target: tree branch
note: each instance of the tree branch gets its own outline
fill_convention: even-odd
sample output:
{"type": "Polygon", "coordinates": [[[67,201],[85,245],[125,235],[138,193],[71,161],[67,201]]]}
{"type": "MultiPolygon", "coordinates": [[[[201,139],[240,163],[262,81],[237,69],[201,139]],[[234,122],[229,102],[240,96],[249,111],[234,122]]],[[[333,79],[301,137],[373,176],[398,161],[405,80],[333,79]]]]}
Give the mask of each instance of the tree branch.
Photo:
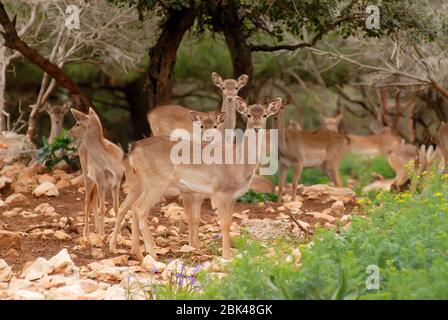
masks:
{"type": "Polygon", "coordinates": [[[70,93],[78,106],[80,110],[87,111],[92,105],[89,99],[81,90],[78,85],[57,66],[44,57],[38,52],[26,44],[18,35],[15,25],[16,17],[11,21],[6,11],[2,2],[0,0],[0,23],[3,27],[4,31],[0,32],[5,41],[4,45],[7,47],[18,51],[25,57],[53,78],[61,86],[66,88],[70,93]]]}

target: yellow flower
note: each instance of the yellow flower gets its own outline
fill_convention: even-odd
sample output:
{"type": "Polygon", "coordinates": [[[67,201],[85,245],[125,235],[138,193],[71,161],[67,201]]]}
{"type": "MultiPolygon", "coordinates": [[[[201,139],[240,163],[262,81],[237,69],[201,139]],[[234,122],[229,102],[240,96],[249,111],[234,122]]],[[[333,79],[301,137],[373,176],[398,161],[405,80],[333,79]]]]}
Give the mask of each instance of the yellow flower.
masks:
{"type": "Polygon", "coordinates": [[[437,192],[433,195],[436,197],[441,197],[444,195],[440,192],[437,192]]]}

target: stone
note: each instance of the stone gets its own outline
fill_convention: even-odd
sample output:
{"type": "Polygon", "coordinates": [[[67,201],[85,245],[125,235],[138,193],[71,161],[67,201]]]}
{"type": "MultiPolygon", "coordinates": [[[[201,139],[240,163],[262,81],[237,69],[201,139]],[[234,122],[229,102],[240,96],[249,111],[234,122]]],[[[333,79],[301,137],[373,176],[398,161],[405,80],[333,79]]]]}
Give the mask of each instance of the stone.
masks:
{"type": "Polygon", "coordinates": [[[170,242],[165,238],[161,236],[160,236],[155,239],[156,246],[157,245],[159,247],[163,248],[169,246],[170,242]]]}
{"type": "Polygon", "coordinates": [[[14,217],[18,215],[18,211],[16,210],[8,210],[10,211],[6,211],[2,213],[2,217],[3,216],[7,218],[14,217]]]}
{"type": "Polygon", "coordinates": [[[27,197],[20,193],[16,193],[11,195],[5,199],[5,203],[10,206],[15,206],[20,207],[29,206],[30,204],[30,203],[27,197]]]}
{"type": "Polygon", "coordinates": [[[76,283],[84,292],[88,294],[93,292],[99,289],[100,287],[99,283],[90,279],[84,279],[80,280],[76,283]]]}
{"type": "Polygon", "coordinates": [[[195,248],[189,245],[183,245],[179,250],[179,252],[186,253],[188,253],[196,250],[195,248]]]}
{"type": "Polygon", "coordinates": [[[15,296],[20,299],[25,300],[41,300],[45,299],[45,296],[41,293],[33,291],[25,290],[20,290],[16,292],[15,291],[15,296]]]}
{"type": "Polygon", "coordinates": [[[83,177],[84,176],[80,175],[74,178],[69,181],[70,183],[70,185],[75,186],[79,186],[83,185],[83,177]]]}
{"type": "Polygon", "coordinates": [[[20,276],[26,280],[31,281],[40,279],[44,276],[49,274],[54,270],[53,266],[44,258],[40,257],[35,260],[29,264],[26,265],[22,271],[20,275],[20,276]]]}
{"type": "Polygon", "coordinates": [[[177,220],[183,219],[185,218],[184,211],[183,207],[180,206],[175,203],[171,203],[167,205],[160,208],[161,212],[164,213],[164,216],[170,219],[177,220]]]}
{"type": "Polygon", "coordinates": [[[76,267],[71,258],[66,248],[65,248],[60,251],[48,261],[53,268],[55,273],[65,273],[63,274],[71,273],[75,271],[76,267]]]}
{"type": "Polygon", "coordinates": [[[155,234],[156,232],[156,236],[164,236],[168,235],[169,231],[168,231],[167,227],[163,226],[164,225],[159,225],[156,229],[155,234]]]}
{"type": "Polygon", "coordinates": [[[162,262],[158,261],[155,260],[150,254],[146,255],[141,264],[143,268],[147,271],[154,273],[161,273],[165,270],[166,264],[162,262]]]}
{"type": "Polygon", "coordinates": [[[71,186],[70,182],[66,180],[60,180],[56,183],[56,187],[59,189],[67,188],[71,186]]]}
{"type": "Polygon", "coordinates": [[[12,277],[13,274],[12,271],[11,267],[8,265],[4,259],[0,259],[0,282],[4,282],[9,281],[12,277]]]}
{"type": "Polygon", "coordinates": [[[24,211],[22,211],[19,215],[24,218],[34,218],[38,217],[38,215],[30,211],[26,210],[24,211]]]}
{"type": "Polygon", "coordinates": [[[177,259],[175,259],[173,260],[167,264],[163,272],[162,273],[162,278],[165,279],[169,279],[173,274],[183,273],[183,272],[185,268],[184,264],[181,260],[177,259]]]}
{"type": "Polygon", "coordinates": [[[56,232],[55,230],[54,236],[56,239],[64,241],[67,241],[71,239],[71,236],[67,234],[63,231],[61,230],[57,230],[56,232]]]}
{"type": "Polygon", "coordinates": [[[46,275],[39,281],[39,285],[43,288],[47,290],[53,288],[55,288],[63,286],[71,282],[72,281],[68,278],[60,275],[49,275],[51,276],[46,275]]]}
{"type": "Polygon", "coordinates": [[[248,235],[251,239],[265,241],[279,238],[291,232],[291,227],[290,223],[278,220],[268,219],[250,219],[242,222],[242,227],[246,228],[248,235]]]}
{"type": "Polygon", "coordinates": [[[15,258],[19,257],[19,254],[17,250],[13,248],[9,249],[6,253],[5,257],[15,258]]]}
{"type": "Polygon", "coordinates": [[[36,197],[40,197],[44,195],[47,196],[59,196],[59,192],[58,189],[54,183],[50,182],[47,181],[42,183],[33,190],[33,195],[36,197]]]}
{"type": "Polygon", "coordinates": [[[327,185],[321,184],[316,184],[318,185],[306,186],[303,187],[302,196],[307,199],[313,199],[320,203],[324,204],[332,201],[336,201],[341,200],[344,204],[354,202],[356,198],[356,195],[354,191],[348,188],[342,188],[332,187],[327,185]]]}
{"type": "Polygon", "coordinates": [[[8,177],[2,176],[0,178],[0,190],[4,188],[4,187],[12,182],[12,179],[8,177]]]}
{"type": "Polygon", "coordinates": [[[22,240],[22,236],[21,234],[17,232],[13,232],[4,230],[0,230],[0,248],[6,249],[13,248],[19,249],[21,248],[22,240]]]}
{"type": "Polygon", "coordinates": [[[332,213],[336,215],[340,215],[344,214],[345,210],[345,207],[343,201],[339,200],[333,203],[331,207],[332,211],[332,213]]]}
{"type": "Polygon", "coordinates": [[[123,255],[119,255],[121,256],[114,257],[110,259],[115,265],[119,265],[123,266],[126,265],[129,259],[129,256],[125,254],[123,255]]]}
{"type": "Polygon", "coordinates": [[[293,213],[297,213],[300,212],[301,207],[303,206],[303,202],[299,201],[293,201],[291,202],[285,203],[282,205],[293,213]]]}
{"type": "Polygon", "coordinates": [[[84,291],[79,285],[75,284],[72,285],[59,287],[48,291],[48,294],[52,297],[56,299],[65,300],[73,300],[78,298],[79,297],[84,296],[85,292],[84,291]]]}
{"type": "Polygon", "coordinates": [[[8,290],[15,292],[19,290],[23,290],[28,289],[30,290],[36,288],[36,283],[23,279],[19,279],[14,277],[14,278],[11,279],[8,286],[8,290]]]}
{"type": "Polygon", "coordinates": [[[48,203],[41,203],[34,209],[34,213],[41,215],[50,216],[55,216],[59,214],[54,215],[55,211],[56,211],[55,208],[48,203]]]}
{"type": "Polygon", "coordinates": [[[54,184],[55,182],[56,184],[56,179],[54,177],[47,174],[42,174],[44,175],[39,175],[37,178],[37,179],[40,185],[41,184],[45,182],[50,182],[54,184]]]}

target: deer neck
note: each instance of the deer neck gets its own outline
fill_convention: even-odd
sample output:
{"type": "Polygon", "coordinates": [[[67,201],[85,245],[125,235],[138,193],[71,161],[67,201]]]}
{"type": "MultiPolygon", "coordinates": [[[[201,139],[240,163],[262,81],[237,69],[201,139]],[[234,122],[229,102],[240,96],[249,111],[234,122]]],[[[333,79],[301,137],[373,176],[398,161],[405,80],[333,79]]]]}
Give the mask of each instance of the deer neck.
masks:
{"type": "Polygon", "coordinates": [[[279,143],[278,141],[279,151],[283,154],[286,147],[286,131],[284,123],[283,115],[283,111],[280,111],[280,112],[277,117],[274,117],[274,129],[278,129],[278,137],[279,143]]]}
{"type": "Polygon", "coordinates": [[[226,119],[223,126],[223,129],[234,129],[236,124],[236,111],[234,107],[230,101],[228,101],[227,96],[223,96],[221,111],[226,111],[226,119]]]}
{"type": "Polygon", "coordinates": [[[49,138],[50,142],[53,142],[55,138],[61,134],[62,128],[62,123],[57,124],[59,123],[56,120],[56,119],[51,118],[51,123],[50,136],[49,138]]]}

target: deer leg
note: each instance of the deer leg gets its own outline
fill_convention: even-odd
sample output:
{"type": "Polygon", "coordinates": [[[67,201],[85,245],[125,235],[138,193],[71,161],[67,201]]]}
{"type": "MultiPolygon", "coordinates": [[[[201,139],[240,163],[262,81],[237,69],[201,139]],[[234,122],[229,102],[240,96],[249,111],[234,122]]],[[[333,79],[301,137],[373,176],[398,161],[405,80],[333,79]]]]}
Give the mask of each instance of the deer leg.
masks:
{"type": "Polygon", "coordinates": [[[339,162],[335,163],[324,162],[323,167],[322,167],[325,172],[330,179],[336,187],[340,187],[342,186],[342,182],[339,173],[339,162]]]}
{"type": "Polygon", "coordinates": [[[296,201],[297,187],[300,180],[301,175],[302,171],[302,164],[300,163],[298,163],[293,165],[293,170],[292,189],[292,201],[296,201]]]}
{"type": "Polygon", "coordinates": [[[132,231],[131,240],[132,244],[131,249],[131,255],[135,256],[140,262],[144,258],[140,250],[140,238],[139,240],[140,233],[138,225],[138,218],[135,211],[132,209],[131,227],[132,231]]]}
{"type": "Polygon", "coordinates": [[[197,194],[197,193],[192,195],[194,200],[193,205],[193,244],[192,246],[198,249],[200,248],[199,233],[199,227],[201,219],[201,208],[204,197],[202,194],[197,194]]]}
{"type": "MultiPolygon", "coordinates": [[[[116,218],[118,216],[119,206],[119,201],[120,185],[120,181],[117,181],[115,185],[112,188],[112,193],[113,207],[115,215],[116,218]]],[[[118,234],[121,235],[121,228],[118,229],[118,234]]]]}
{"type": "Polygon", "coordinates": [[[287,173],[287,166],[286,166],[280,162],[278,172],[279,173],[278,176],[278,203],[281,203],[282,195],[283,195],[284,187],[285,182],[287,173]]]}
{"type": "Polygon", "coordinates": [[[182,202],[185,212],[187,219],[189,238],[189,244],[190,246],[194,246],[194,232],[193,211],[193,204],[194,198],[193,200],[193,195],[189,193],[182,193],[182,202]]]}
{"type": "MultiPolygon", "coordinates": [[[[109,246],[110,252],[114,253],[116,250],[116,245],[117,235],[121,233],[121,224],[126,214],[131,208],[132,204],[136,202],[140,195],[140,189],[137,184],[133,184],[130,188],[128,193],[125,199],[121,205],[116,216],[116,220],[114,230],[111,235],[109,246]]],[[[138,231],[137,233],[137,240],[138,238],[138,231]]],[[[132,234],[135,232],[132,230],[132,234]]]]}
{"type": "Polygon", "coordinates": [[[135,207],[134,214],[136,214],[138,218],[138,226],[142,235],[143,239],[145,245],[146,253],[151,255],[154,259],[158,258],[154,250],[155,243],[151,234],[148,223],[147,218],[150,211],[154,205],[158,203],[160,199],[164,194],[169,184],[169,183],[158,180],[159,181],[153,181],[153,179],[149,179],[149,181],[145,181],[142,185],[150,187],[150,191],[145,189],[142,194],[143,200],[138,203],[135,207]]]}
{"type": "Polygon", "coordinates": [[[230,248],[231,244],[230,233],[230,227],[232,220],[232,215],[233,211],[234,201],[230,195],[225,193],[218,193],[214,195],[218,211],[218,219],[219,217],[222,233],[222,254],[223,258],[227,259],[231,259],[231,253],[230,248]]]}
{"type": "Polygon", "coordinates": [[[98,226],[97,233],[102,236],[104,235],[104,224],[105,204],[105,192],[104,187],[100,185],[99,187],[97,184],[98,190],[98,209],[99,213],[98,222],[98,226]]]}
{"type": "Polygon", "coordinates": [[[85,214],[85,226],[83,232],[83,236],[86,237],[89,235],[89,227],[90,213],[92,205],[92,203],[95,199],[94,200],[95,192],[95,185],[90,179],[86,179],[85,184],[85,206],[84,210],[85,214]]]}

